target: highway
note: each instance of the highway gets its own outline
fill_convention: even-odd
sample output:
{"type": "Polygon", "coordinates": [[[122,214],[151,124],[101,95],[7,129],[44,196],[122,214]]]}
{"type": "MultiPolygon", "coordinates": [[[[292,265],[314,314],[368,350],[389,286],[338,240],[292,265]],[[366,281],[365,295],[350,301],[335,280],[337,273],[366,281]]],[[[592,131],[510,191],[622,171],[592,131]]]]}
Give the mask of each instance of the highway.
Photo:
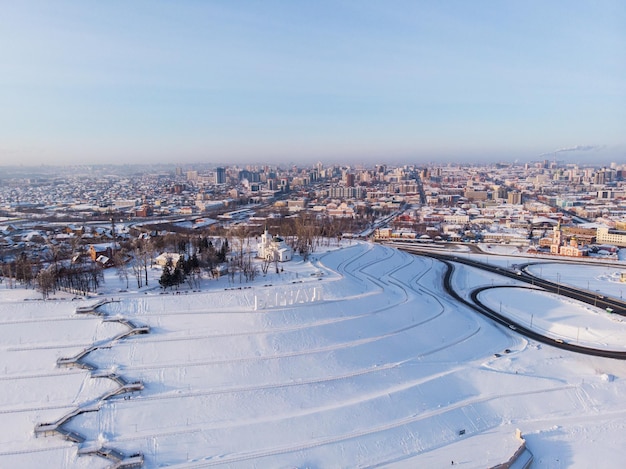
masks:
{"type": "Polygon", "coordinates": [[[486,306],[479,298],[480,293],[486,290],[494,288],[527,288],[508,285],[504,286],[485,286],[474,289],[470,295],[472,301],[468,301],[456,292],[451,281],[455,268],[453,263],[460,263],[500,275],[522,281],[555,293],[582,301],[591,304],[598,302],[597,306],[605,304],[614,309],[617,314],[626,315],[623,302],[609,298],[599,298],[595,295],[587,295],[573,288],[540,279],[522,271],[516,271],[458,257],[453,254],[437,253],[411,246],[396,246],[397,248],[416,255],[421,255],[439,260],[445,264],[447,268],[443,280],[444,289],[455,299],[495,322],[530,339],[562,349],[578,353],[622,360],[626,360],[626,352],[586,347],[564,341],[561,339],[543,335],[486,306]]]}
{"type": "MultiPolygon", "coordinates": [[[[398,248],[414,254],[422,255],[444,261],[452,261],[473,267],[540,287],[547,291],[571,298],[603,309],[611,308],[614,314],[626,316],[626,302],[622,300],[597,293],[559,283],[549,281],[529,274],[525,269],[529,266],[536,263],[520,263],[518,269],[511,269],[477,261],[450,253],[437,252],[418,246],[410,246],[393,244],[398,248]]],[[[571,264],[563,268],[572,268],[571,264]]]]}

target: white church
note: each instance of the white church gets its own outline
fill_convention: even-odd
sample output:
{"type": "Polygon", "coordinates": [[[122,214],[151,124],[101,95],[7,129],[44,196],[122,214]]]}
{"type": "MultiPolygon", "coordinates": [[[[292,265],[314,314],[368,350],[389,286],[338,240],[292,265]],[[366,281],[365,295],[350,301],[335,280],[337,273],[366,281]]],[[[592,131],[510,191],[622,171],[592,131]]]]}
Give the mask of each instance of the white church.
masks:
{"type": "Polygon", "coordinates": [[[266,228],[264,232],[261,236],[261,240],[257,249],[257,257],[267,260],[273,261],[286,262],[291,260],[293,256],[293,250],[283,239],[278,236],[271,236],[266,228]]]}

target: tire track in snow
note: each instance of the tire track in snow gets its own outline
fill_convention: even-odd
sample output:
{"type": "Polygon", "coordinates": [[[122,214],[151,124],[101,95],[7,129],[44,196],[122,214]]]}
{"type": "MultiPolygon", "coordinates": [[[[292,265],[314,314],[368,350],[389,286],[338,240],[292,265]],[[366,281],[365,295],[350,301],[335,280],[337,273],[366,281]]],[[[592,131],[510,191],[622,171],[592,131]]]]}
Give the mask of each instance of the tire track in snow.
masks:
{"type": "MultiPolygon", "coordinates": [[[[278,354],[259,357],[259,356],[244,357],[228,359],[212,360],[193,362],[182,362],[163,364],[158,364],[131,366],[123,369],[126,370],[139,370],[182,367],[214,365],[221,364],[239,363],[253,361],[259,361],[272,360],[290,357],[312,355],[351,348],[389,338],[418,327],[437,318],[443,314],[445,310],[441,310],[436,314],[429,317],[421,321],[411,323],[403,327],[381,335],[368,337],[356,340],[334,344],[329,346],[312,349],[300,350],[278,354]]],[[[394,308],[398,305],[391,305],[380,310],[382,311],[394,308]]],[[[480,329],[479,327],[472,333],[477,333],[480,329]]]]}
{"type": "MultiPolygon", "coordinates": [[[[323,446],[342,442],[366,436],[391,430],[403,426],[440,416],[452,411],[477,404],[509,398],[543,394],[573,389],[577,386],[570,385],[560,387],[485,396],[465,399],[444,407],[420,414],[399,419],[383,424],[330,437],[316,439],[298,444],[279,446],[272,449],[252,451],[247,453],[237,454],[203,462],[185,464],[180,467],[193,468],[198,468],[229,464],[310,449],[323,446]]],[[[426,452],[425,450],[413,455],[406,455],[409,457],[426,452]]]]}
{"type": "MultiPolygon", "coordinates": [[[[307,409],[296,410],[290,413],[269,415],[265,418],[257,418],[238,421],[236,424],[230,423],[225,423],[213,425],[202,424],[202,430],[215,430],[239,427],[290,419],[343,408],[363,403],[416,387],[455,373],[464,368],[460,366],[434,374],[415,379],[378,390],[365,395],[361,395],[338,402],[334,401],[330,404],[320,406],[307,409]]],[[[166,436],[171,434],[196,433],[198,429],[187,430],[181,430],[156,434],[150,434],[156,436],[166,436]]],[[[386,367],[387,370],[410,364],[416,359],[410,359],[395,364],[391,367],[386,367]]],[[[145,440],[145,435],[117,439],[117,441],[145,440]]],[[[184,397],[202,397],[219,393],[210,393],[204,392],[200,394],[185,394],[184,397]]],[[[288,387],[292,385],[279,385],[270,387],[261,387],[253,390],[263,390],[288,387]]],[[[299,384],[321,384],[327,382],[326,380],[313,380],[309,383],[296,383],[299,384]]],[[[150,397],[145,398],[141,397],[140,401],[158,400],[158,398],[150,397]]],[[[345,374],[345,378],[360,376],[366,373],[357,373],[350,376],[345,374]]],[[[381,366],[375,370],[383,371],[381,366]]]]}
{"type": "Polygon", "coordinates": [[[68,371],[62,374],[56,373],[43,373],[23,375],[9,375],[0,377],[0,381],[6,381],[26,379],[33,379],[53,377],[67,376],[68,375],[83,374],[83,371],[68,371]]]}
{"type": "MultiPolygon", "coordinates": [[[[175,337],[168,337],[149,339],[145,339],[141,341],[142,344],[179,341],[219,338],[223,338],[243,336],[263,335],[303,330],[360,319],[376,315],[405,303],[406,299],[393,304],[384,306],[370,312],[359,314],[341,316],[308,323],[301,323],[291,326],[274,328],[270,330],[265,329],[261,330],[251,330],[242,332],[203,334],[175,337]]],[[[203,313],[193,313],[197,315],[203,313]]]]}
{"type": "MultiPolygon", "coordinates": [[[[250,392],[263,390],[276,389],[315,384],[320,384],[337,381],[393,369],[410,362],[416,362],[425,357],[441,351],[452,346],[457,345],[467,340],[480,332],[480,327],[453,341],[442,345],[422,352],[417,355],[398,362],[384,364],[343,374],[305,380],[300,380],[284,383],[272,383],[263,385],[251,386],[243,386],[191,392],[163,395],[154,395],[150,396],[144,395],[136,399],[143,401],[154,400],[164,400],[190,396],[190,397],[236,393],[250,392]]],[[[168,366],[168,368],[177,368],[182,366],[180,364],[168,366]]],[[[165,367],[153,367],[157,370],[165,367]]],[[[193,366],[205,366],[199,364],[193,366]]],[[[272,357],[275,358],[284,358],[282,357],[272,357]]]]}
{"type": "Polygon", "coordinates": [[[71,344],[65,343],[56,345],[54,344],[50,345],[32,346],[8,347],[6,350],[10,352],[33,351],[42,350],[60,349],[71,348],[75,348],[82,349],[92,345],[93,341],[88,343],[78,343],[71,344]]]}
{"type": "MultiPolygon", "coordinates": [[[[371,312],[356,317],[375,314],[392,309],[403,303],[410,301],[409,290],[421,295],[424,290],[416,290],[395,274],[402,269],[410,267],[415,261],[411,260],[384,272],[381,276],[383,283],[377,278],[370,274],[365,270],[381,260],[377,259],[363,265],[356,266],[356,259],[350,259],[343,262],[344,273],[360,281],[376,284],[382,288],[394,287],[401,291],[403,295],[402,299],[375,312],[371,312]],[[353,266],[354,270],[346,270],[353,266]]],[[[288,383],[274,383],[258,386],[241,386],[237,388],[221,389],[191,393],[184,395],[189,397],[223,393],[250,392],[254,391],[307,385],[345,379],[398,367],[407,360],[396,363],[388,363],[381,366],[356,371],[342,375],[306,380],[301,380],[288,383]]],[[[287,353],[274,355],[270,357],[252,357],[233,360],[210,361],[208,364],[234,363],[243,361],[277,359],[290,356],[305,355],[312,353],[323,353],[330,350],[355,347],[398,334],[414,328],[443,314],[445,309],[437,297],[428,292],[440,305],[439,312],[434,316],[422,321],[411,323],[407,326],[381,335],[320,348],[313,351],[287,353]]],[[[236,457],[210,461],[208,465],[223,464],[276,454],[286,451],[279,449],[278,453],[273,449],[249,456],[245,455],[236,457]]],[[[415,360],[421,357],[453,346],[466,340],[480,331],[479,326],[464,337],[457,338],[408,360],[415,360]]],[[[145,366],[127,369],[161,369],[166,367],[197,366],[201,363],[168,365],[145,366]]],[[[138,397],[141,401],[174,398],[180,398],[181,394],[168,396],[164,395],[138,397]]],[[[417,273],[409,282],[414,282],[432,270],[432,263],[426,272],[417,273]]],[[[181,432],[168,432],[168,434],[177,434],[195,432],[195,430],[181,430],[181,432]]],[[[361,397],[356,398],[356,402],[363,402],[374,397],[361,397]]],[[[406,425],[405,420],[391,424],[393,428],[400,425],[406,425]]],[[[393,256],[393,250],[389,249],[384,261],[393,256]]],[[[383,431],[379,425],[373,430],[368,430],[365,434],[375,431],[383,431]]],[[[310,329],[310,324],[295,327],[298,329],[310,329]]],[[[360,259],[373,248],[360,252],[360,259]]],[[[326,323],[340,322],[346,319],[340,318],[326,323]]],[[[385,394],[391,392],[389,388],[378,392],[385,394]]],[[[346,436],[340,436],[332,440],[342,441],[346,436]]],[[[329,443],[317,441],[314,446],[329,443]]],[[[291,445],[286,452],[296,451],[291,445]]],[[[236,333],[236,335],[249,335],[249,333],[236,333]]],[[[277,329],[268,333],[282,332],[277,329]]],[[[355,438],[359,435],[353,435],[346,438],[355,438]]],[[[325,410],[318,408],[315,412],[319,412],[325,410]]],[[[181,339],[188,340],[189,336],[181,339]]]]}
{"type": "Polygon", "coordinates": [[[65,317],[51,318],[47,317],[45,318],[37,319],[35,318],[23,319],[11,321],[4,321],[0,322],[0,326],[8,326],[16,324],[29,324],[33,323],[40,324],[62,322],[67,321],[71,321],[73,322],[77,320],[82,321],[94,321],[94,318],[84,317],[77,318],[71,317],[65,317]]]}
{"type": "Polygon", "coordinates": [[[0,410],[0,414],[4,414],[19,413],[37,411],[43,411],[52,410],[65,409],[70,410],[76,407],[73,405],[49,405],[51,406],[46,406],[32,407],[22,408],[8,409],[0,410]]]}
{"type": "MultiPolygon", "coordinates": [[[[407,326],[381,335],[341,343],[325,347],[303,351],[297,351],[263,357],[245,357],[239,358],[197,362],[193,363],[185,362],[173,364],[157,364],[141,366],[133,366],[124,369],[133,370],[167,368],[183,366],[202,366],[216,364],[238,363],[248,361],[275,359],[312,354],[323,353],[358,346],[391,337],[419,326],[440,316],[446,310],[436,297],[434,297],[440,306],[440,310],[435,314],[421,321],[411,323],[407,326]]],[[[270,330],[238,333],[212,334],[205,336],[188,336],[147,340],[143,340],[140,344],[171,341],[183,341],[207,338],[259,335],[265,335],[298,330],[309,329],[318,325],[314,323],[285,328],[274,329],[270,330]]],[[[396,303],[382,307],[375,311],[349,317],[344,317],[333,320],[320,321],[320,325],[324,325],[342,321],[358,319],[379,314],[392,309],[408,301],[409,295],[403,284],[395,284],[404,294],[404,299],[396,303]]],[[[398,266],[389,272],[395,272],[412,264],[415,260],[414,256],[410,256],[407,263],[398,266]]],[[[421,273],[417,275],[425,275],[421,273]]]]}
{"type": "Polygon", "coordinates": [[[48,446],[44,448],[36,448],[21,450],[16,450],[4,452],[0,452],[0,456],[7,456],[25,454],[37,453],[44,452],[62,450],[67,450],[73,445],[69,445],[65,446],[48,446]]]}
{"type": "MultiPolygon", "coordinates": [[[[208,360],[193,362],[186,361],[173,363],[130,366],[124,369],[134,371],[138,370],[167,369],[185,367],[195,367],[204,366],[225,365],[237,363],[256,362],[301,356],[313,355],[351,348],[386,339],[413,329],[431,321],[441,316],[446,310],[438,299],[434,298],[440,306],[439,312],[423,320],[411,323],[406,326],[384,334],[336,344],[318,348],[288,352],[260,357],[256,356],[214,360],[208,360]]],[[[476,323],[476,328],[465,336],[455,341],[446,343],[425,354],[435,353],[466,340],[480,331],[480,326],[476,323]]],[[[377,314],[395,308],[399,304],[392,304],[379,309],[378,311],[357,316],[359,317],[377,314]]],[[[395,271],[414,262],[414,256],[408,256],[412,260],[408,263],[393,269],[395,271]]],[[[189,340],[189,337],[175,338],[172,340],[189,340]]],[[[271,335],[274,331],[262,332],[271,335]]],[[[401,286],[407,296],[406,290],[401,286]]],[[[238,335],[250,335],[248,334],[235,334],[238,335]]],[[[421,273],[418,275],[426,275],[421,273]]]]}

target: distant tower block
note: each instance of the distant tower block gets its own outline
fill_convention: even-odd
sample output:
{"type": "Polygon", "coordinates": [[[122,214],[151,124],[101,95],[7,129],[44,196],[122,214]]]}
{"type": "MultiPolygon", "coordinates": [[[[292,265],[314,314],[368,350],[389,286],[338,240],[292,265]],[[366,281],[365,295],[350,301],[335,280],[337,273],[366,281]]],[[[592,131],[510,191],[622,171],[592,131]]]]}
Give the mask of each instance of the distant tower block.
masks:
{"type": "Polygon", "coordinates": [[[217,167],[216,170],[215,174],[216,180],[216,184],[225,184],[226,182],[226,172],[225,168],[221,167],[217,167]]]}

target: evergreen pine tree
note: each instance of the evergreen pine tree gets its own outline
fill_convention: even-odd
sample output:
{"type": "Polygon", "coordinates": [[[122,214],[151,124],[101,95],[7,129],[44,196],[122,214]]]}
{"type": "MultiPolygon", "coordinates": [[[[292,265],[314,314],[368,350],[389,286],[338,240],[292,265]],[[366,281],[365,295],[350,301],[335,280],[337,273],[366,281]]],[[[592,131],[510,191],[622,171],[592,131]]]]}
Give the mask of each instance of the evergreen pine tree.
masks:
{"type": "Polygon", "coordinates": [[[225,262],[227,257],[228,249],[229,251],[228,241],[229,240],[225,239],[218,254],[218,262],[225,262]]]}
{"type": "Polygon", "coordinates": [[[198,269],[200,265],[199,260],[195,252],[190,259],[190,266],[192,270],[198,269]]]}
{"type": "Polygon", "coordinates": [[[167,264],[163,266],[163,271],[161,276],[159,280],[159,283],[163,289],[167,289],[165,288],[170,287],[173,285],[172,278],[171,263],[169,261],[167,264]]]}
{"type": "Polygon", "coordinates": [[[185,271],[184,273],[185,265],[184,256],[181,255],[179,258],[172,274],[172,284],[178,287],[178,285],[182,284],[185,280],[185,271]]]}

